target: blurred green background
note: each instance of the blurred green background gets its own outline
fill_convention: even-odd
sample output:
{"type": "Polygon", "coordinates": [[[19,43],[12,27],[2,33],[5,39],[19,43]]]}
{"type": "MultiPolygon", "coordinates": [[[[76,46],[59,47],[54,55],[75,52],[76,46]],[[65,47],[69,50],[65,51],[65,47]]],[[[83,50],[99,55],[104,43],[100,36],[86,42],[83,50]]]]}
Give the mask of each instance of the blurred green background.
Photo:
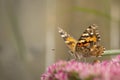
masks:
{"type": "Polygon", "coordinates": [[[89,25],[94,24],[98,25],[99,27],[100,32],[101,36],[101,44],[104,45],[107,50],[114,49],[119,49],[120,47],[120,0],[0,0],[0,80],[40,80],[40,76],[45,70],[47,66],[51,64],[60,59],[67,60],[69,56],[68,54],[68,50],[63,40],[60,36],[58,32],[57,27],[61,27],[62,28],[73,36],[74,36],[74,38],[78,39],[82,33],[89,25]]]}

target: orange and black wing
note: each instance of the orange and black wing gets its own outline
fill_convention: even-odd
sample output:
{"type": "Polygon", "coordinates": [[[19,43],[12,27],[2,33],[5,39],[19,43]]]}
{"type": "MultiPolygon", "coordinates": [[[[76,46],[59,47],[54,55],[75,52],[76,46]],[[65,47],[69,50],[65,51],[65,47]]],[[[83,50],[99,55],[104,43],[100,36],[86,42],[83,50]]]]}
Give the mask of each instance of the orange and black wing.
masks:
{"type": "Polygon", "coordinates": [[[79,39],[78,41],[84,44],[84,46],[86,46],[85,43],[87,44],[88,43],[94,43],[95,44],[99,42],[100,40],[100,35],[98,31],[97,27],[94,23],[93,25],[89,26],[83,33],[79,39]]]}
{"type": "Polygon", "coordinates": [[[68,48],[69,48],[73,53],[77,42],[75,39],[62,29],[59,27],[58,28],[59,32],[61,36],[64,40],[68,48]]]}
{"type": "Polygon", "coordinates": [[[75,51],[79,53],[80,51],[84,57],[94,56],[98,56],[102,54],[101,53],[105,50],[104,49],[103,47],[99,45],[100,38],[100,34],[99,33],[96,25],[94,24],[90,26],[83,32],[83,33],[79,39],[76,45],[75,50],[75,51]],[[101,48],[101,52],[100,50],[101,48]],[[96,52],[97,50],[97,54],[96,52]]]}

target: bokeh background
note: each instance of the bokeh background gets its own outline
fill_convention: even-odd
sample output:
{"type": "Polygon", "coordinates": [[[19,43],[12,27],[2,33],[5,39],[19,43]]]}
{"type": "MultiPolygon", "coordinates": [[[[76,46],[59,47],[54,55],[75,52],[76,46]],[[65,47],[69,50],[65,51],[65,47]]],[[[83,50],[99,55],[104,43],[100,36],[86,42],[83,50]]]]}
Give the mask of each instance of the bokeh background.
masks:
{"type": "Polygon", "coordinates": [[[82,33],[89,25],[94,24],[98,25],[99,27],[100,32],[102,40],[101,39],[101,44],[104,45],[107,50],[114,49],[119,49],[120,47],[120,0],[0,0],[0,80],[40,80],[40,75],[45,71],[46,67],[58,60],[63,59],[61,60],[65,60],[70,56],[67,54],[68,50],[58,32],[57,27],[61,27],[62,28],[73,36],[74,36],[74,38],[78,39],[82,33]]]}

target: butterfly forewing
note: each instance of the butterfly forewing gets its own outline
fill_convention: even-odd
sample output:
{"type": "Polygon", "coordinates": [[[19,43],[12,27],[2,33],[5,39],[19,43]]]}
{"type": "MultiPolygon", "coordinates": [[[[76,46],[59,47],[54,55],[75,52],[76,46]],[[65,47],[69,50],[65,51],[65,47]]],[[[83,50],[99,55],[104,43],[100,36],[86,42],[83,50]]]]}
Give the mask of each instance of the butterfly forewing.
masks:
{"type": "Polygon", "coordinates": [[[100,41],[100,35],[98,31],[97,26],[93,24],[94,25],[89,26],[83,33],[79,39],[78,41],[82,42],[81,41],[81,40],[85,40],[87,42],[92,42],[96,43],[96,42],[100,41]]]}
{"type": "Polygon", "coordinates": [[[62,29],[58,27],[59,32],[61,36],[64,40],[68,48],[73,52],[76,51],[74,50],[77,42],[75,39],[62,29]]]}

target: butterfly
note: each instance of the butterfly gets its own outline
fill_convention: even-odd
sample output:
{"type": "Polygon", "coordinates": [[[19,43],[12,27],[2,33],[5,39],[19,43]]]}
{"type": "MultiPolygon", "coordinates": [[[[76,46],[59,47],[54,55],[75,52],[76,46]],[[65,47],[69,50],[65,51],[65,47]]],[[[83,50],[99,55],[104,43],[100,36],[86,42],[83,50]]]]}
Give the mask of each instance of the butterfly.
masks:
{"type": "Polygon", "coordinates": [[[98,26],[97,27],[94,23],[93,25],[89,26],[83,33],[79,39],[77,40],[74,38],[69,34],[59,27],[58,26],[58,30],[61,36],[64,40],[67,46],[70,50],[69,53],[77,59],[80,59],[82,57],[89,57],[93,56],[98,57],[102,55],[104,53],[105,49],[104,47],[100,45],[100,40],[101,40],[99,32],[97,28],[98,26]]]}

